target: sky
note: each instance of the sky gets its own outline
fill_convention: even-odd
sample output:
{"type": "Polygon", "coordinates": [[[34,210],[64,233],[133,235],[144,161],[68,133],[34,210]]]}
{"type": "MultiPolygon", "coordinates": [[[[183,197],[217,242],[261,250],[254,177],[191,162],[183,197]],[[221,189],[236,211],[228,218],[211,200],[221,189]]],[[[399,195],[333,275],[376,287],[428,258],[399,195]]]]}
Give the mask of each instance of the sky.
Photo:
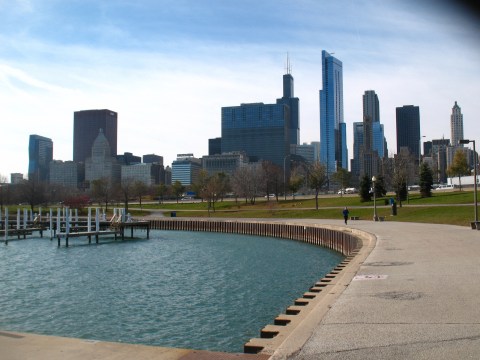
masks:
{"type": "Polygon", "coordinates": [[[322,87],[321,51],[326,50],[343,62],[344,119],[346,123],[349,158],[353,153],[353,122],[362,121],[362,95],[367,90],[376,90],[380,104],[380,120],[384,125],[390,154],[396,153],[395,108],[405,105],[420,106],[421,133],[425,141],[450,137],[450,116],[456,100],[463,113],[465,138],[480,140],[480,21],[475,8],[469,8],[460,1],[428,0],[154,0],[0,0],[0,174],[10,180],[10,173],[28,173],[28,136],[35,134],[51,138],[54,145],[54,160],[71,160],[73,156],[73,111],[92,109],[109,109],[118,112],[118,153],[130,152],[138,156],[152,153],[163,156],[165,165],[171,165],[177,154],[192,153],[198,158],[208,154],[208,138],[221,137],[221,107],[254,102],[273,103],[282,96],[282,81],[288,52],[295,84],[295,96],[300,99],[300,139],[303,144],[319,140],[319,91],[322,87]]]}

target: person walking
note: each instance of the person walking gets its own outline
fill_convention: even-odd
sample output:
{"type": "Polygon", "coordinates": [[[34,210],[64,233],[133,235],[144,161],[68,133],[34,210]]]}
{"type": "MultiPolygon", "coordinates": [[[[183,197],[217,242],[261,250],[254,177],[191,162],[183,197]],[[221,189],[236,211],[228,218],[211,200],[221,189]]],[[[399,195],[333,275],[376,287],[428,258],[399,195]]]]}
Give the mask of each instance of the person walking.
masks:
{"type": "Polygon", "coordinates": [[[349,213],[349,211],[347,207],[345,207],[343,211],[343,215],[345,223],[346,224],[347,224],[349,213]]]}

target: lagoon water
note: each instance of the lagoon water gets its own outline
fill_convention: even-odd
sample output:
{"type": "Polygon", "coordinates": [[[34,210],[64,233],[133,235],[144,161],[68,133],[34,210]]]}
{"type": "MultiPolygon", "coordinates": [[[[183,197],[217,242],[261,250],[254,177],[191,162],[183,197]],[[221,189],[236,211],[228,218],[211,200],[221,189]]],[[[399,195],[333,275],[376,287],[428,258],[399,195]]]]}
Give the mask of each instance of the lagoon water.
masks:
{"type": "Polygon", "coordinates": [[[229,234],[169,231],[151,231],[149,240],[142,239],[87,245],[87,239],[70,239],[71,246],[58,248],[56,240],[35,238],[10,242],[0,247],[0,329],[70,337],[162,346],[232,352],[242,352],[244,343],[254,337],[259,337],[259,332],[298,297],[342,260],[342,255],[326,249],[294,241],[271,238],[229,234]]]}

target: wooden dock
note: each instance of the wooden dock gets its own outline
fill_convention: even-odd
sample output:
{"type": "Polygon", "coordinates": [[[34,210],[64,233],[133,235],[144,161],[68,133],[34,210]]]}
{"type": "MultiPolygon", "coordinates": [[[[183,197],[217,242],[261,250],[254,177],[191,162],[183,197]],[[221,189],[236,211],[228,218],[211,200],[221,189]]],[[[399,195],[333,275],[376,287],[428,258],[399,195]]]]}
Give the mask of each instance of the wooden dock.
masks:
{"type": "Polygon", "coordinates": [[[109,229],[96,231],[88,231],[60,232],[56,234],[58,245],[60,248],[61,244],[61,239],[64,238],[65,240],[65,246],[68,247],[69,245],[69,238],[73,238],[84,237],[88,239],[88,244],[92,244],[92,237],[96,238],[94,243],[99,244],[100,238],[113,235],[116,242],[119,236],[123,241],[125,238],[125,230],[130,229],[130,238],[134,238],[134,229],[146,230],[147,235],[147,239],[149,239],[150,225],[150,221],[133,221],[131,222],[119,222],[111,223],[109,229]]]}

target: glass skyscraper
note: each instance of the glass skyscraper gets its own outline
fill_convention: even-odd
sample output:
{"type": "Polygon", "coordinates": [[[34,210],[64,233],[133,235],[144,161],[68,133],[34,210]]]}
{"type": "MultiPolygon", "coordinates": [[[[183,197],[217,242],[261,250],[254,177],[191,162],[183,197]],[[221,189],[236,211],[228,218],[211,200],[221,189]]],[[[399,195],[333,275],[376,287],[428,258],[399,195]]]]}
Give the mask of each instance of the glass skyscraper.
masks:
{"type": "Polygon", "coordinates": [[[400,150],[403,146],[409,149],[410,154],[413,154],[418,160],[420,153],[420,114],[418,106],[406,105],[405,106],[396,108],[396,121],[397,143],[397,154],[400,154],[400,150]]]}
{"type": "Polygon", "coordinates": [[[29,180],[39,182],[49,181],[49,169],[50,163],[53,159],[53,144],[52,139],[37,135],[30,135],[29,140],[29,159],[28,176],[29,180]]]}
{"type": "Polygon", "coordinates": [[[222,120],[222,138],[221,145],[222,153],[240,151],[244,151],[250,159],[251,162],[262,161],[262,160],[269,161],[283,168],[284,158],[289,155],[290,127],[290,111],[288,106],[284,104],[273,104],[253,103],[230,107],[223,107],[221,112],[222,120]]]}
{"type": "Polygon", "coordinates": [[[320,90],[320,160],[326,167],[328,175],[334,173],[338,167],[348,169],[348,154],[346,142],[346,124],[344,123],[343,102],[343,63],[324,50],[322,52],[322,90],[320,90]]]}

